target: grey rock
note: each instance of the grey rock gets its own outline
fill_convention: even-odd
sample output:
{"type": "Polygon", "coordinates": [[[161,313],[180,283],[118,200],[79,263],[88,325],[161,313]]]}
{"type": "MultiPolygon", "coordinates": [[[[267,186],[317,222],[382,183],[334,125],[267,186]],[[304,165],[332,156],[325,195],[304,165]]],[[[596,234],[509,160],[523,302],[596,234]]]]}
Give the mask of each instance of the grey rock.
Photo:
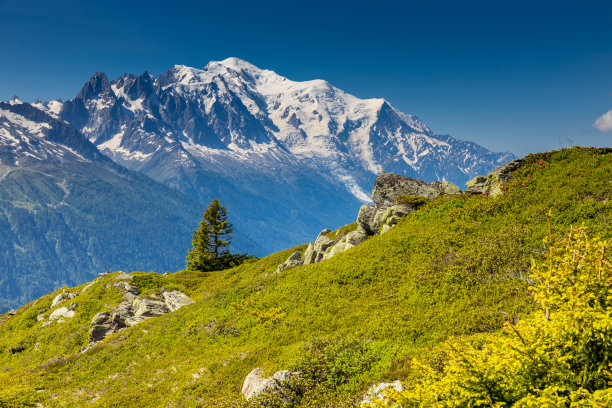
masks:
{"type": "Polygon", "coordinates": [[[288,370],[280,370],[282,371],[277,371],[273,376],[272,378],[280,382],[289,381],[294,375],[294,373],[288,370]]]}
{"type": "Polygon", "coordinates": [[[53,308],[63,301],[66,300],[73,299],[78,296],[79,293],[75,293],[63,291],[63,292],[55,296],[50,307],[53,308]]]}
{"type": "Polygon", "coordinates": [[[357,245],[361,243],[367,239],[368,235],[362,227],[358,227],[358,229],[350,232],[343,236],[333,245],[326,250],[323,259],[328,259],[357,245]]]}
{"type": "Polygon", "coordinates": [[[160,316],[169,312],[170,311],[164,302],[158,300],[148,299],[135,299],[132,304],[132,307],[134,311],[134,316],[139,317],[153,317],[160,316]]]}
{"type": "Polygon", "coordinates": [[[403,218],[410,213],[414,211],[414,209],[410,207],[403,205],[394,205],[389,207],[381,209],[376,212],[371,226],[376,232],[376,234],[380,234],[383,227],[387,226],[387,230],[391,227],[395,225],[403,218]]]}
{"type": "Polygon", "coordinates": [[[331,232],[330,230],[323,230],[319,235],[314,243],[310,243],[305,252],[303,264],[310,264],[319,262],[323,259],[325,252],[328,248],[334,244],[334,241],[323,234],[331,232]]]}
{"type": "Polygon", "coordinates": [[[478,176],[465,183],[468,188],[468,191],[474,193],[486,194],[494,197],[502,194],[502,189],[503,185],[511,180],[513,173],[524,165],[524,159],[516,159],[504,165],[497,167],[489,173],[487,177],[482,176],[478,176]]]}
{"type": "Polygon", "coordinates": [[[52,312],[49,317],[49,321],[55,321],[60,322],[64,321],[65,318],[70,318],[74,317],[75,313],[73,310],[70,310],[66,307],[60,307],[52,312]]]}
{"type": "Polygon", "coordinates": [[[301,265],[303,264],[303,261],[301,252],[294,252],[285,262],[279,265],[275,273],[279,273],[289,268],[301,265]]]}
{"type": "Polygon", "coordinates": [[[188,296],[183,293],[179,291],[172,291],[170,292],[163,292],[163,297],[166,305],[170,311],[174,311],[184,306],[194,303],[188,296]]]}
{"type": "Polygon", "coordinates": [[[89,334],[90,341],[99,341],[103,339],[113,332],[113,325],[111,321],[111,312],[101,312],[94,315],[94,316],[90,325],[89,334]]]}
{"type": "Polygon", "coordinates": [[[252,398],[264,392],[269,391],[279,391],[280,388],[276,380],[272,378],[265,378],[263,369],[259,367],[251,371],[247,376],[244,381],[241,391],[247,400],[252,398]]]}
{"type": "Polygon", "coordinates": [[[362,406],[366,406],[376,401],[381,402],[385,405],[389,404],[388,403],[388,397],[387,393],[395,391],[399,392],[403,391],[403,387],[399,380],[391,383],[386,383],[382,382],[374,385],[369,388],[360,404],[362,406]]]}
{"type": "Polygon", "coordinates": [[[245,379],[242,389],[242,393],[246,398],[248,400],[264,392],[278,392],[282,390],[281,385],[284,382],[291,380],[292,378],[300,375],[300,373],[287,370],[276,371],[271,378],[266,378],[263,369],[259,367],[250,372],[245,379]]]}
{"type": "Polygon", "coordinates": [[[373,227],[373,223],[377,208],[375,205],[364,205],[360,208],[357,219],[357,223],[370,235],[373,235],[377,233],[377,230],[373,227]]]}
{"type": "Polygon", "coordinates": [[[394,205],[393,201],[398,197],[402,195],[407,195],[420,196],[432,199],[443,193],[440,190],[441,186],[437,184],[433,185],[420,180],[391,173],[381,173],[376,179],[372,193],[372,199],[378,208],[394,205]]]}
{"type": "Polygon", "coordinates": [[[124,273],[123,272],[113,278],[116,280],[133,280],[135,276],[124,273]]]}

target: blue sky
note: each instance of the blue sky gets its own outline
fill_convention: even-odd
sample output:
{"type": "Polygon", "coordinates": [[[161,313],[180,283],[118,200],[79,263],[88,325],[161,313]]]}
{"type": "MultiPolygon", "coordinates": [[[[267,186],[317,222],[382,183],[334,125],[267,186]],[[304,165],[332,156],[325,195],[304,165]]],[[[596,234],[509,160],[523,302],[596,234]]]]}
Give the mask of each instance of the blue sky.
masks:
{"type": "Polygon", "coordinates": [[[208,61],[236,56],[295,80],[321,78],[361,98],[384,97],[401,110],[418,116],[435,132],[475,141],[495,151],[510,151],[519,155],[577,144],[584,145],[612,146],[612,114],[601,117],[612,108],[612,1],[419,1],[310,1],[306,2],[204,1],[132,1],[0,0],[0,101],[17,95],[24,101],[74,97],[94,71],[103,71],[113,78],[125,72],[139,74],[146,70],[157,76],[176,63],[202,68],[208,61]],[[604,133],[592,125],[601,116],[598,126],[604,133]]]}

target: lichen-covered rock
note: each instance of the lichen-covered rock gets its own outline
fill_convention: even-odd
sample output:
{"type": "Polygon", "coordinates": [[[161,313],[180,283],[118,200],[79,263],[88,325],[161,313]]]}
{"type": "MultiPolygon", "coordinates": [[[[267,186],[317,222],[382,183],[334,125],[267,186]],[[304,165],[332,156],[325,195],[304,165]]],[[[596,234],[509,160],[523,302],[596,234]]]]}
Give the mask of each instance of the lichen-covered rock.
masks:
{"type": "Polygon", "coordinates": [[[49,317],[49,321],[55,321],[59,322],[64,321],[63,319],[67,318],[71,318],[75,316],[75,311],[71,310],[66,307],[60,307],[52,312],[49,317]]]}
{"type": "Polygon", "coordinates": [[[357,222],[361,227],[364,230],[370,235],[374,235],[377,231],[372,227],[374,218],[376,214],[377,208],[375,205],[364,205],[360,207],[357,219],[357,222]]]}
{"type": "Polygon", "coordinates": [[[375,215],[371,227],[377,232],[375,233],[379,234],[384,226],[391,227],[398,223],[401,219],[413,211],[414,209],[404,205],[394,205],[389,207],[378,210],[375,215]]]}
{"type": "Polygon", "coordinates": [[[510,181],[512,177],[512,173],[522,167],[524,163],[524,159],[517,159],[498,167],[491,171],[488,176],[478,176],[468,181],[466,184],[468,192],[486,194],[494,197],[500,195],[502,192],[502,185],[510,181]]]}
{"type": "Polygon", "coordinates": [[[294,252],[285,262],[279,265],[275,273],[279,273],[289,268],[301,265],[303,264],[302,254],[299,252],[294,252]]]}
{"type": "Polygon", "coordinates": [[[269,391],[276,391],[280,390],[280,387],[275,379],[271,378],[265,378],[263,368],[259,367],[251,371],[247,376],[244,381],[243,386],[241,392],[248,400],[264,392],[269,391]]]}
{"type": "Polygon", "coordinates": [[[135,299],[132,304],[133,309],[135,318],[139,318],[144,317],[144,318],[161,316],[169,312],[170,310],[164,302],[158,300],[150,299],[135,299]]]}
{"type": "Polygon", "coordinates": [[[90,341],[99,341],[106,337],[112,331],[111,327],[112,325],[110,312],[101,312],[94,315],[94,316],[90,325],[89,334],[90,341]]]}
{"type": "Polygon", "coordinates": [[[178,309],[193,302],[190,298],[180,291],[173,291],[169,292],[163,292],[164,301],[153,299],[129,299],[122,302],[112,311],[105,312],[101,312],[95,315],[90,325],[90,341],[99,341],[106,337],[110,334],[135,325],[147,319],[163,315],[167,313],[178,309]]]}
{"type": "Polygon", "coordinates": [[[241,392],[248,400],[264,392],[278,392],[282,390],[281,386],[283,382],[290,381],[292,378],[300,375],[300,373],[283,370],[275,372],[272,377],[268,378],[265,377],[263,369],[259,367],[250,372],[245,379],[241,392]]]}
{"type": "Polygon", "coordinates": [[[171,291],[169,292],[163,292],[162,296],[166,305],[170,311],[174,311],[184,306],[194,303],[188,296],[183,293],[179,291],[171,291]]]}
{"type": "Polygon", "coordinates": [[[306,250],[304,255],[304,259],[303,264],[309,264],[316,263],[322,260],[325,252],[330,246],[334,244],[334,241],[326,236],[326,234],[332,231],[328,229],[322,230],[314,243],[310,243],[306,250]]]}
{"type": "Polygon", "coordinates": [[[388,403],[388,393],[395,391],[403,391],[403,386],[399,380],[391,383],[379,383],[374,385],[369,388],[360,404],[361,406],[365,406],[373,403],[374,401],[381,402],[385,405],[389,404],[388,403]]]}
{"type": "Polygon", "coordinates": [[[340,238],[340,240],[328,248],[323,255],[323,259],[328,259],[357,245],[364,241],[368,238],[368,234],[366,232],[363,228],[359,227],[358,229],[350,232],[340,238]]]}
{"type": "Polygon", "coordinates": [[[429,183],[420,180],[391,173],[381,173],[376,179],[372,193],[372,199],[377,207],[381,208],[393,205],[393,201],[399,196],[404,195],[420,196],[432,199],[442,194],[457,194],[461,191],[459,187],[450,182],[440,181],[429,183]]]}
{"type": "Polygon", "coordinates": [[[63,301],[66,300],[73,299],[78,296],[79,293],[75,293],[63,291],[63,292],[55,296],[50,307],[53,308],[63,301]]]}

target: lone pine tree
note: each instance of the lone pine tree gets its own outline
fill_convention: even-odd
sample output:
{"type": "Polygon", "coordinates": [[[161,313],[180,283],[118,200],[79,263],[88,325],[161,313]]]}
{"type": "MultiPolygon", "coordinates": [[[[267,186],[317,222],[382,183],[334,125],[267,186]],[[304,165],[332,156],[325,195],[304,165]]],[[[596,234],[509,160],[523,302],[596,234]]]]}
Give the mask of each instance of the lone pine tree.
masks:
{"type": "Polygon", "coordinates": [[[210,204],[203,214],[199,228],[194,231],[192,244],[193,248],[188,251],[187,260],[187,269],[203,271],[208,271],[224,269],[234,265],[236,256],[230,253],[229,248],[232,238],[233,226],[227,219],[227,210],[225,206],[221,205],[218,199],[214,199],[210,204]]]}

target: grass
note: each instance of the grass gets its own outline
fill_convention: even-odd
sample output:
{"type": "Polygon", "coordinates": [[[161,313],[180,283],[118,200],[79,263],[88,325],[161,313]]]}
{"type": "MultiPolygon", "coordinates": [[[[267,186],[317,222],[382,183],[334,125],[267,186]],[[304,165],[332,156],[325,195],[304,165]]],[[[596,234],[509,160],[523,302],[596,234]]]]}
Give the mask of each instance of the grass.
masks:
{"type": "MultiPolygon", "coordinates": [[[[0,325],[0,406],[22,406],[39,403],[48,406],[222,406],[242,403],[240,388],[245,377],[254,367],[262,366],[268,375],[280,369],[302,369],[316,344],[336,350],[338,342],[350,345],[340,349],[339,358],[325,357],[325,378],[333,378],[325,391],[337,396],[356,396],[376,381],[401,379],[408,374],[407,362],[415,356],[426,355],[449,336],[478,336],[498,330],[505,321],[523,318],[534,308],[527,275],[532,258],[541,258],[545,251],[542,241],[547,233],[547,211],[553,209],[553,235],[560,236],[570,224],[585,224],[592,235],[610,236],[612,220],[612,152],[601,149],[578,148],[530,156],[500,197],[465,195],[438,198],[420,207],[389,231],[321,263],[296,267],[278,274],[272,274],[289,255],[305,246],[292,248],[223,272],[201,273],[182,271],[166,276],[152,273],[136,273],[133,283],[147,294],[159,293],[161,287],[183,291],[197,302],[159,318],[151,319],[111,336],[81,355],[80,351],[87,343],[89,322],[96,312],[113,308],[121,301],[121,294],[109,286],[115,275],[100,277],[83,293],[71,301],[78,303],[74,319],[44,327],[35,319],[43,308],[48,316],[50,304],[57,291],[24,306],[0,325]],[[17,346],[27,347],[22,353],[10,354],[4,350],[17,346]]],[[[357,225],[346,226],[346,233],[357,225]]]]}

